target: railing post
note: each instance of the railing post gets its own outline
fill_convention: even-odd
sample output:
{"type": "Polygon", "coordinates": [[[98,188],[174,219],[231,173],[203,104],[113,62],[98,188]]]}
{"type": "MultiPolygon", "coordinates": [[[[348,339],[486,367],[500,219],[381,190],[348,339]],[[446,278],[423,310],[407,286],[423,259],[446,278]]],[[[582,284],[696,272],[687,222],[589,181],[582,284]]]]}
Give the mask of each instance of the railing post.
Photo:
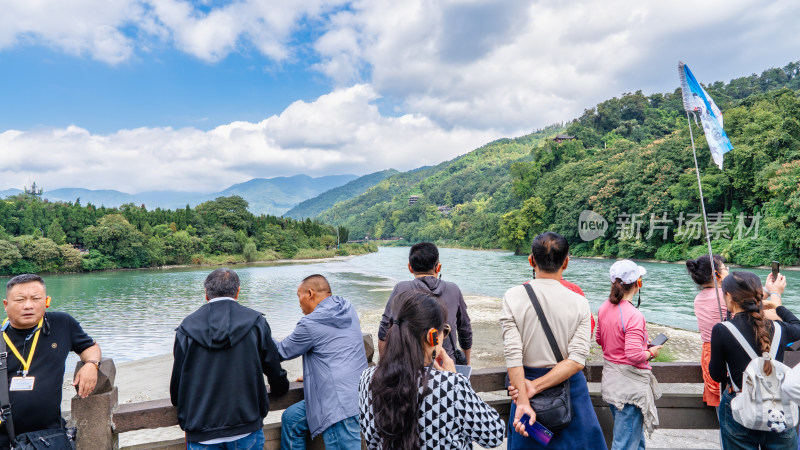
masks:
{"type": "MultiPolygon", "coordinates": [[[[112,414],[118,403],[118,390],[114,385],[116,370],[113,360],[109,358],[103,358],[100,363],[97,384],[93,392],[87,398],[81,398],[75,394],[71,401],[71,418],[70,423],[77,428],[76,444],[77,450],[96,450],[119,449],[118,436],[113,429],[112,414]]],[[[75,374],[83,367],[84,363],[79,361],[76,366],[75,374]]]]}

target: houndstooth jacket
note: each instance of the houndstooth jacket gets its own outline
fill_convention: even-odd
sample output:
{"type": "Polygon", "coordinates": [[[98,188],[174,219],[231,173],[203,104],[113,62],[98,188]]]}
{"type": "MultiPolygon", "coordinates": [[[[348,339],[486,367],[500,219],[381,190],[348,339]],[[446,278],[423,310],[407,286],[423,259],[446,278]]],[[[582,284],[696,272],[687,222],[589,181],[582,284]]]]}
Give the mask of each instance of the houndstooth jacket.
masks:
{"type": "MultiPolygon", "coordinates": [[[[419,414],[420,449],[471,449],[473,441],[486,448],[493,448],[501,445],[504,437],[505,425],[498,413],[474,392],[466,377],[460,374],[432,369],[428,385],[433,392],[421,399],[419,414]]],[[[370,386],[375,367],[370,367],[362,373],[359,386],[360,423],[368,449],[381,449],[381,442],[377,430],[370,386]]]]}

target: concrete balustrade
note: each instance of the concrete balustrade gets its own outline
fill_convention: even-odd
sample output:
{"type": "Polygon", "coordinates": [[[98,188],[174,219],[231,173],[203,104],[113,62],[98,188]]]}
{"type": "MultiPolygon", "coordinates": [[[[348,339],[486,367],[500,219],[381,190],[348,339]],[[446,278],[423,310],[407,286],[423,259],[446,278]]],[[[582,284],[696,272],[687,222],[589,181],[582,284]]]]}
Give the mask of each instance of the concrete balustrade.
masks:
{"type": "MultiPolygon", "coordinates": [[[[112,359],[103,359],[100,365],[100,375],[97,388],[89,397],[82,399],[76,396],[72,401],[71,423],[78,427],[77,450],[103,450],[119,448],[118,435],[124,432],[173,426],[177,424],[176,408],[166,399],[117,405],[117,389],[114,385],[115,367],[112,359]]],[[[714,408],[704,405],[701,394],[665,394],[657,403],[662,429],[718,429],[714,408]]],[[[660,383],[703,383],[699,362],[674,362],[670,363],[653,363],[653,372],[660,383]]],[[[488,392],[503,391],[506,372],[504,367],[474,369],[470,381],[475,392],[488,392]]],[[[280,411],[303,398],[303,384],[292,382],[288,394],[280,397],[270,396],[270,411],[280,411]]],[[[592,392],[592,401],[604,433],[609,439],[612,435],[613,423],[608,406],[602,399],[599,392],[592,392]]],[[[280,449],[280,424],[265,425],[266,449],[280,449]]],[[[186,449],[182,440],[127,447],[131,449],[186,449]]],[[[602,375],[602,364],[595,363],[586,365],[584,372],[589,382],[600,382],[602,375]]],[[[504,398],[487,402],[507,420],[511,401],[504,398]]],[[[364,337],[368,358],[371,365],[374,352],[373,337],[367,333],[364,337]]],[[[787,352],[785,362],[792,367],[800,361],[800,352],[787,352]]],[[[320,437],[311,442],[309,448],[316,449],[325,448],[320,437]]],[[[76,371],[82,366],[79,362],[76,371]]]]}

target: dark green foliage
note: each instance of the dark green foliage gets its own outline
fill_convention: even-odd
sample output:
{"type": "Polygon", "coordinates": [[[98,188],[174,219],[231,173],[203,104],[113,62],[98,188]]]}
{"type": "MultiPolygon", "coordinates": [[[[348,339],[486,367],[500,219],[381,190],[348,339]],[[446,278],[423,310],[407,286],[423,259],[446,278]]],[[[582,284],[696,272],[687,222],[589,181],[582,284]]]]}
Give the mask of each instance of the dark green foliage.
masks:
{"type": "MultiPolygon", "coordinates": [[[[255,216],[249,212],[247,202],[240,197],[222,197],[191,208],[147,211],[144,207],[128,204],[115,208],[98,208],[90,204],[52,202],[27,194],[18,194],[0,202],[0,274],[10,274],[45,271],[49,272],[148,267],[169,264],[189,264],[196,258],[202,262],[204,255],[238,255],[239,261],[253,261],[260,257],[258,251],[271,250],[288,259],[302,249],[322,249],[335,245],[337,229],[312,220],[299,221],[275,216],[255,216]]],[[[348,228],[338,227],[345,243],[348,235],[348,228]]]]}
{"type": "Polygon", "coordinates": [[[314,218],[340,201],[346,200],[357,196],[384,179],[399,172],[393,169],[389,169],[360,177],[341,186],[328,190],[317,196],[304,201],[283,214],[285,217],[289,217],[297,219],[314,218]]]}
{"type": "Polygon", "coordinates": [[[529,161],[532,149],[564,129],[559,124],[526,136],[514,139],[502,139],[488,144],[470,153],[438,165],[390,176],[357,197],[338,203],[332,208],[319,216],[320,220],[347,226],[351,239],[400,237],[406,242],[433,240],[464,246],[490,248],[500,246],[499,228],[503,214],[522,205],[522,201],[512,194],[512,181],[508,173],[514,164],[529,161]],[[417,203],[409,207],[409,198],[413,195],[418,197],[417,203]],[[451,207],[449,213],[439,211],[440,206],[451,207]]]}
{"type": "MultiPolygon", "coordinates": [[[[405,244],[429,239],[448,245],[489,248],[502,246],[523,253],[534,234],[545,228],[559,232],[569,239],[574,254],[678,261],[707,253],[702,232],[695,236],[677,236],[677,217],[689,218],[701,211],[686,114],[679,91],[646,96],[640,91],[602,102],[564,127],[556,126],[521,138],[499,140],[439,166],[391,176],[356,198],[342,202],[319,216],[324,220],[349,226],[353,237],[400,237],[405,244]],[[578,218],[583,210],[592,210],[610,221],[605,236],[586,243],[579,237],[578,218]],[[642,223],[640,236],[622,237],[623,223],[616,219],[635,214],[642,223]],[[665,219],[673,223],[665,237],[661,230],[648,234],[651,220],[665,219]],[[551,139],[558,132],[577,138],[558,143],[551,139]],[[454,206],[449,214],[441,214],[437,206],[454,206]],[[419,197],[414,206],[408,204],[411,194],[419,197]]],[[[712,246],[735,264],[762,265],[775,258],[786,264],[800,263],[800,63],[792,63],[781,69],[770,69],[764,73],[708,86],[708,91],[723,110],[725,128],[735,148],[725,156],[725,168],[721,172],[711,160],[703,132],[692,121],[707,210],[727,217],[712,246]],[[760,217],[759,237],[740,235],[751,223],[753,214],[760,217]],[[740,213],[745,228],[738,227],[740,213]]]]}

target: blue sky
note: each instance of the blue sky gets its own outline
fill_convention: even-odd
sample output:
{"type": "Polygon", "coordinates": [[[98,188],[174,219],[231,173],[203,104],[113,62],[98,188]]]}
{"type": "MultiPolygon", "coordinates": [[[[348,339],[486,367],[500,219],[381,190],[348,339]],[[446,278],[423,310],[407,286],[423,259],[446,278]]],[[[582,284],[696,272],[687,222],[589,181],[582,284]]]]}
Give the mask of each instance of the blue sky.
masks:
{"type": "Polygon", "coordinates": [[[414,0],[195,1],[169,0],[42,0],[35,2],[0,0],[0,152],[0,189],[23,186],[32,178],[47,188],[80,187],[138,192],[158,188],[209,191],[253,178],[305,174],[368,173],[389,168],[405,170],[450,159],[496,138],[522,135],[550,123],[569,121],[599,101],[629,91],[662,92],[677,88],[677,60],[684,59],[701,81],[728,80],[800,59],[800,3],[775,1],[639,2],[628,1],[414,0]]]}
{"type": "Polygon", "coordinates": [[[306,64],[294,63],[279,68],[257,53],[231,54],[219,63],[208,63],[186,54],[167,49],[113,66],[85,57],[74,57],[43,46],[29,45],[0,52],[0,82],[0,95],[9,107],[0,109],[0,124],[3,129],[28,129],[39,126],[61,127],[76,124],[96,133],[108,133],[127,128],[170,126],[177,128],[196,127],[205,130],[236,120],[257,121],[280,112],[296,99],[310,101],[331,90],[331,83],[318,73],[308,70],[306,64]]]}

